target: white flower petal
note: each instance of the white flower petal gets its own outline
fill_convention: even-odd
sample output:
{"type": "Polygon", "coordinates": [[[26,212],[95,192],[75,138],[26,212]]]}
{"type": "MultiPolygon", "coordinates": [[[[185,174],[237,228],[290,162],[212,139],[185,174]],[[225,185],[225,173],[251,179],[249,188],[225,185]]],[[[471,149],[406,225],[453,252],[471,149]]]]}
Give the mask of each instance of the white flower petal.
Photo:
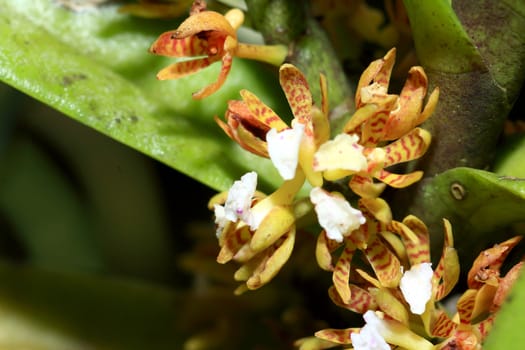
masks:
{"type": "Polygon", "coordinates": [[[362,225],[366,220],[361,211],[353,208],[344,198],[332,195],[318,187],[314,187],[310,193],[310,201],[314,204],[319,223],[325,230],[328,237],[329,238],[338,242],[342,242],[343,238],[362,225]]]}
{"type": "Polygon", "coordinates": [[[253,172],[249,172],[242,176],[240,180],[234,182],[228,193],[228,196],[224,206],[224,217],[228,220],[234,222],[240,219],[246,222],[249,219],[251,203],[255,192],[257,183],[257,173],[253,172]]]}
{"type": "Polygon", "coordinates": [[[224,206],[215,203],[214,207],[215,223],[217,228],[216,229],[216,235],[218,239],[220,237],[225,226],[229,220],[227,218],[226,219],[224,206]]]}
{"type": "Polygon", "coordinates": [[[268,152],[271,160],[281,176],[285,180],[289,180],[294,178],[298,162],[299,150],[301,140],[304,134],[304,125],[300,123],[295,123],[291,129],[286,129],[280,132],[273,128],[266,134],[266,140],[268,147],[268,152]]]}
{"type": "Polygon", "coordinates": [[[351,336],[352,345],[355,350],[390,350],[391,348],[385,340],[381,334],[381,330],[384,326],[382,325],[382,321],[373,311],[369,310],[363,316],[366,322],[365,326],[361,328],[360,333],[352,333],[351,336]]]}
{"type": "Polygon", "coordinates": [[[410,270],[406,271],[400,281],[400,288],[406,301],[410,305],[410,309],[412,313],[420,315],[424,313],[427,302],[431,299],[433,271],[431,267],[431,263],[423,263],[412,266],[410,270]]]}
{"type": "Polygon", "coordinates": [[[363,146],[358,144],[359,138],[356,134],[349,135],[344,133],[338,135],[332,140],[326,142],[320,146],[314,157],[315,161],[314,169],[317,171],[334,170],[342,169],[357,172],[362,171],[367,169],[367,160],[363,153],[363,146]]]}

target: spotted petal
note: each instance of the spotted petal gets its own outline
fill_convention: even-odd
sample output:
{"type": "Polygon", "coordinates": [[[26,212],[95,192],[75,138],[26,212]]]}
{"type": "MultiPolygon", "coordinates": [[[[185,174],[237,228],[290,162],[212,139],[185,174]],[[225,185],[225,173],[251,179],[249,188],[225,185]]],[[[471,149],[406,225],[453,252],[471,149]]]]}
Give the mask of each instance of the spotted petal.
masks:
{"type": "Polygon", "coordinates": [[[243,100],[255,119],[259,121],[269,129],[273,128],[277,130],[277,131],[281,131],[288,128],[288,126],[271,108],[266,105],[254,94],[247,90],[241,90],[240,94],[243,100]]]}
{"type": "Polygon", "coordinates": [[[494,312],[498,310],[505,300],[507,296],[511,290],[511,288],[518,277],[520,273],[524,263],[520,262],[512,267],[507,273],[504,278],[500,279],[498,287],[495,295],[493,300],[493,304],[491,308],[491,312],[494,312]]]}
{"type": "Polygon", "coordinates": [[[299,122],[305,124],[309,123],[312,119],[310,114],[313,102],[312,98],[306,78],[296,67],[290,64],[283,64],[280,69],[280,83],[290,106],[295,119],[299,122]]]}
{"type": "MultiPolygon", "coordinates": [[[[216,122],[219,126],[230,138],[236,142],[243,148],[252,153],[262,157],[268,158],[269,156],[266,142],[257,136],[253,131],[248,129],[241,123],[233,117],[230,111],[226,111],[227,115],[228,124],[225,123],[217,117],[214,118],[216,122]]],[[[231,102],[237,102],[242,105],[242,101],[228,101],[231,102]]],[[[248,127],[251,124],[246,123],[248,127]]]]}
{"type": "Polygon", "coordinates": [[[468,282],[469,288],[479,288],[484,283],[494,283],[494,278],[499,277],[499,270],[504,260],[508,255],[513,247],[517,245],[522,238],[521,236],[517,236],[510,239],[484,251],[476,258],[468,275],[468,282]]]}

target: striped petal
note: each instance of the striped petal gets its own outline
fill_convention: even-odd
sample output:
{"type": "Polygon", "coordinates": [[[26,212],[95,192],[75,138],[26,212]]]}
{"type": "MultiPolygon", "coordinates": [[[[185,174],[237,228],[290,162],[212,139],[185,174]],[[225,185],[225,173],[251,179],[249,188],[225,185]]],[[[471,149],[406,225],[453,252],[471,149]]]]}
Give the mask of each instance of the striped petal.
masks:
{"type": "Polygon", "coordinates": [[[444,338],[451,336],[454,331],[457,327],[457,324],[453,322],[447,314],[442,310],[438,310],[436,318],[432,327],[431,334],[432,336],[444,338]]]}
{"type": "Polygon", "coordinates": [[[415,128],[401,138],[384,147],[386,154],[385,167],[386,167],[400,163],[410,161],[419,158],[425,153],[429,146],[431,141],[431,136],[429,132],[420,128],[415,128]]]}
{"type": "Polygon", "coordinates": [[[388,204],[384,199],[380,198],[361,198],[360,203],[379,221],[386,224],[390,223],[392,220],[392,215],[391,210],[388,204]]]}
{"type": "Polygon", "coordinates": [[[468,289],[460,298],[457,303],[457,311],[459,315],[459,320],[462,325],[469,325],[472,319],[472,315],[474,308],[478,291],[479,290],[473,289],[468,289]]]}
{"type": "Polygon", "coordinates": [[[365,250],[365,254],[382,286],[390,288],[396,288],[399,284],[402,275],[400,267],[400,263],[396,256],[390,251],[377,235],[375,235],[365,250]]]}
{"type": "Polygon", "coordinates": [[[227,53],[222,56],[222,63],[220,72],[218,77],[215,82],[192,94],[193,99],[201,99],[206,97],[212,94],[218,90],[224,83],[230,71],[233,59],[230,53],[227,53]]]}
{"type": "Polygon", "coordinates": [[[179,62],[170,65],[166,67],[159,71],[157,75],[157,79],[161,80],[176,79],[192,74],[204,68],[217,61],[218,59],[203,58],[194,60],[179,62]]]}
{"type": "MultiPolygon", "coordinates": [[[[421,113],[424,99],[427,93],[428,81],[427,77],[422,67],[417,66],[410,69],[408,73],[408,77],[402,90],[399,97],[399,107],[395,110],[391,112],[385,130],[386,131],[385,140],[391,140],[398,139],[423,122],[424,120],[421,113]]],[[[437,102],[437,96],[434,96],[431,102],[434,106],[437,102]]],[[[427,112],[423,117],[428,118],[432,114],[427,112]]]]}
{"type": "Polygon", "coordinates": [[[431,261],[430,256],[430,240],[428,230],[425,224],[419,219],[413,215],[409,215],[403,220],[403,224],[409,228],[417,237],[417,243],[407,237],[403,235],[401,236],[406,248],[409,261],[411,266],[417,265],[421,263],[426,263],[431,261]]]}
{"type": "Polygon", "coordinates": [[[405,174],[396,174],[383,170],[375,177],[379,180],[392,187],[397,188],[404,188],[413,184],[421,179],[423,175],[423,171],[416,171],[411,173],[405,174]]]}
{"type": "Polygon", "coordinates": [[[375,198],[379,196],[384,190],[386,186],[384,183],[377,183],[379,182],[374,183],[372,178],[368,176],[354,175],[349,182],[349,186],[352,190],[356,194],[363,198],[375,198]]]}
{"type": "Polygon", "coordinates": [[[351,297],[352,296],[348,302],[343,302],[338,291],[333,286],[329,288],[328,293],[330,298],[334,303],[336,305],[354,312],[362,314],[369,310],[376,310],[378,307],[374,297],[367,291],[355,285],[351,284],[349,285],[351,297]]]}
{"type": "MultiPolygon", "coordinates": [[[[192,57],[206,55],[210,52],[210,44],[206,38],[200,38],[196,36],[191,36],[177,39],[175,36],[175,31],[167,31],[169,32],[162,33],[151,46],[149,50],[153,54],[170,57],[192,57]]],[[[211,50],[218,52],[217,48],[211,50]]]]}
{"type": "Polygon", "coordinates": [[[343,303],[349,303],[351,296],[351,291],[349,285],[350,272],[351,262],[354,254],[357,248],[349,241],[347,241],[346,245],[341,254],[337,262],[333,272],[332,279],[335,287],[343,303]]]}

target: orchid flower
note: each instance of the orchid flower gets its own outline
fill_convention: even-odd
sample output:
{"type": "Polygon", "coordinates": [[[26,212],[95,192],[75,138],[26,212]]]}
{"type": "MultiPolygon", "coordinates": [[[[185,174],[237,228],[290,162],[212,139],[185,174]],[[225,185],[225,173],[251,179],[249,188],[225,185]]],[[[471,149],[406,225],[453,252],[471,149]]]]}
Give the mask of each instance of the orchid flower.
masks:
{"type": "Polygon", "coordinates": [[[281,45],[268,46],[239,43],[237,37],[237,31],[244,21],[244,13],[238,9],[232,9],[224,15],[201,7],[196,10],[190,12],[190,16],[175,30],[168,31],[160,35],[150,48],[150,52],[157,55],[180,58],[191,57],[196,59],[177,62],[161,70],[157,75],[158,80],[177,79],[196,72],[216,62],[221,61],[221,70],[216,81],[192,95],[194,99],[202,99],[217,91],[224,83],[231,69],[234,57],[253,59],[279,66],[284,60],[287,54],[287,48],[281,45]]]}

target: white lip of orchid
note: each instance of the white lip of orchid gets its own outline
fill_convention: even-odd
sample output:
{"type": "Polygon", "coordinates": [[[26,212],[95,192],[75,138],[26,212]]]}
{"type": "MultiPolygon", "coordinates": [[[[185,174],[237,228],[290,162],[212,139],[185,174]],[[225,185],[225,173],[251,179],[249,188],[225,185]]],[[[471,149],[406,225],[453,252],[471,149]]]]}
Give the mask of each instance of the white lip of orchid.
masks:
{"type": "Polygon", "coordinates": [[[253,197],[256,189],[257,181],[257,173],[253,172],[249,172],[242,176],[240,180],[235,181],[230,189],[224,206],[218,205],[214,205],[215,218],[215,222],[217,225],[217,237],[220,237],[222,230],[228,221],[234,222],[240,219],[247,223],[251,220],[251,215],[250,210],[253,197]]]}
{"type": "Polygon", "coordinates": [[[357,350],[390,350],[391,348],[388,344],[383,337],[381,333],[384,328],[383,321],[376,315],[374,311],[369,310],[362,316],[365,320],[366,324],[361,329],[359,333],[353,333],[350,335],[352,343],[353,348],[357,350]]]}
{"type": "Polygon", "coordinates": [[[361,211],[355,209],[343,198],[330,194],[318,187],[314,187],[310,193],[310,200],[315,205],[315,209],[320,224],[326,232],[328,238],[341,243],[346,236],[366,222],[366,220],[361,211]]]}
{"type": "Polygon", "coordinates": [[[350,135],[342,133],[338,135],[332,140],[330,140],[321,145],[315,154],[314,168],[316,171],[335,170],[341,169],[356,172],[362,171],[367,169],[367,160],[363,153],[363,146],[358,144],[359,136],[355,134],[350,135]]]}
{"type": "Polygon", "coordinates": [[[271,160],[281,176],[285,180],[291,180],[295,175],[298,163],[300,143],[304,134],[304,124],[298,123],[294,123],[291,129],[286,129],[279,132],[274,128],[270,129],[266,135],[266,140],[268,148],[268,152],[271,160]]]}
{"type": "Polygon", "coordinates": [[[404,272],[400,282],[400,289],[406,301],[409,304],[411,313],[421,315],[425,311],[427,302],[431,299],[432,291],[432,283],[433,271],[431,267],[431,263],[421,263],[411,267],[408,271],[404,272]]]}

